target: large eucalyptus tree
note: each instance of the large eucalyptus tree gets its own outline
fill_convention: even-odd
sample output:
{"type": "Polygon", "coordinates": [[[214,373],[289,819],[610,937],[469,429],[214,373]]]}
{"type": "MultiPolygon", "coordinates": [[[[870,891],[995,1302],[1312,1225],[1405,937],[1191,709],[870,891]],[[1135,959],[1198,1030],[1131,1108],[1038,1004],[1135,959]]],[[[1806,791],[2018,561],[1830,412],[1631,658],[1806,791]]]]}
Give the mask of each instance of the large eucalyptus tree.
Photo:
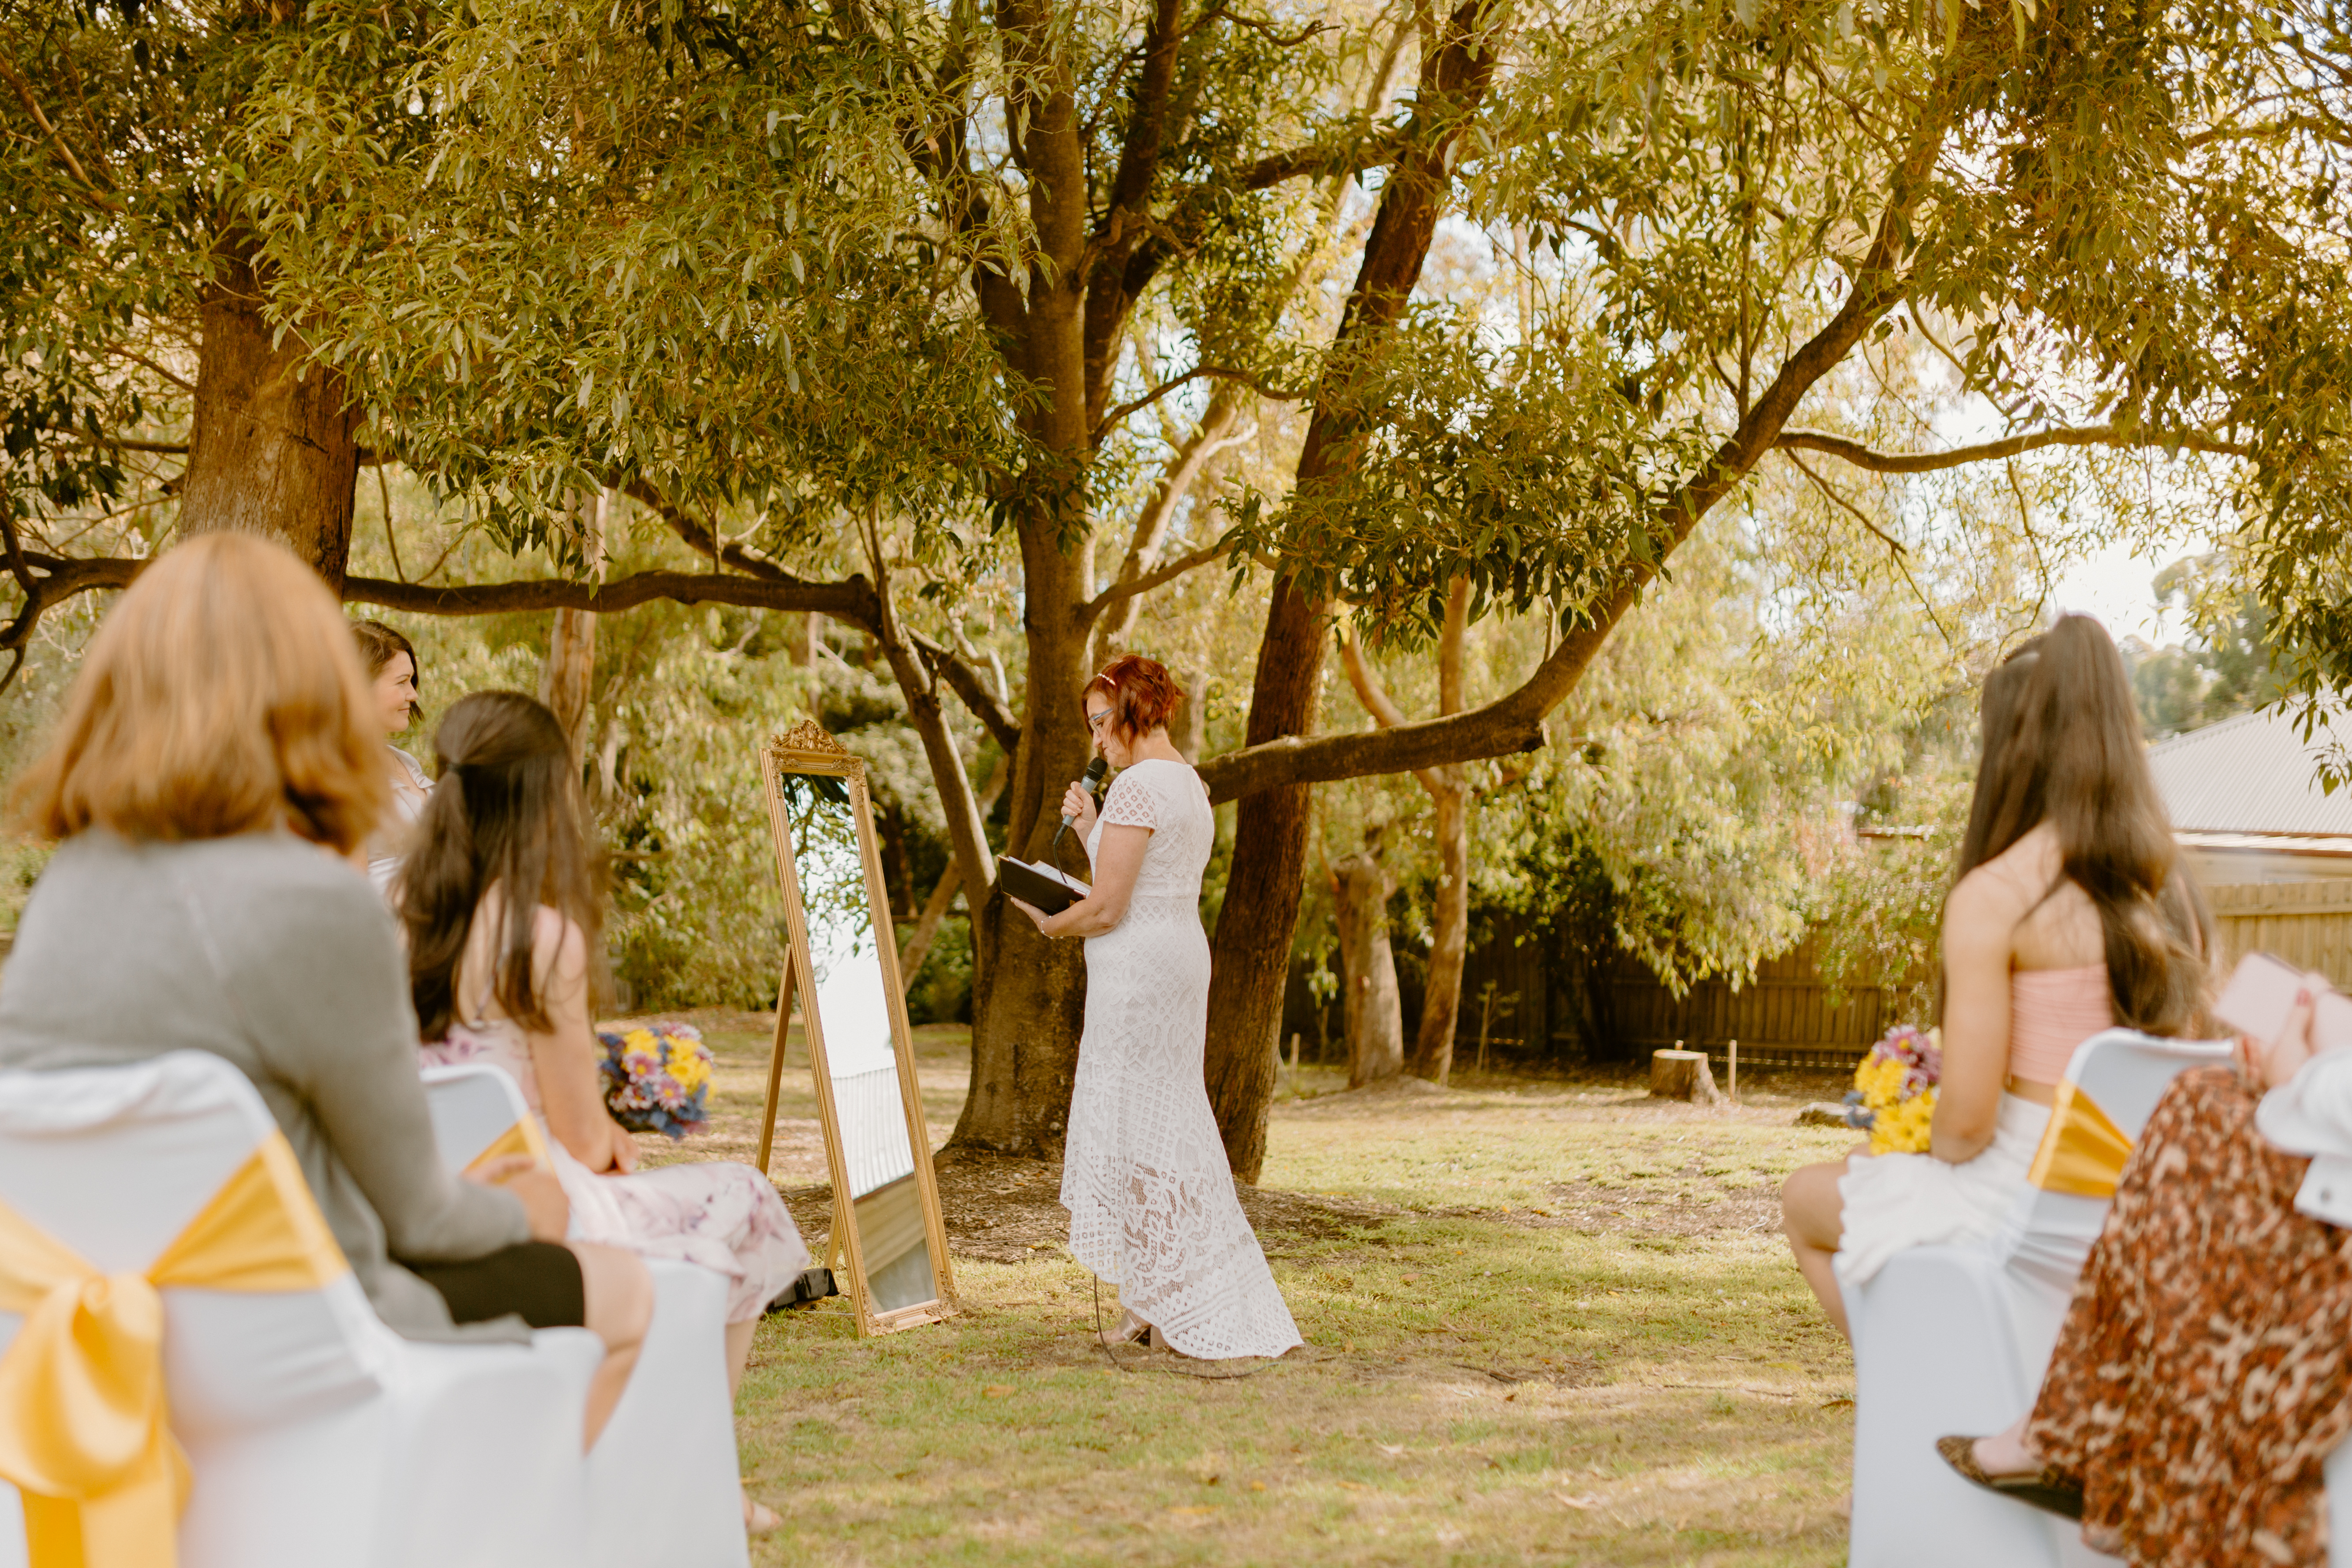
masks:
{"type": "Polygon", "coordinates": [[[940,4],[517,0],[92,6],[0,0],[0,75],[23,112],[0,147],[7,561],[22,601],[5,647],[64,595],[122,583],[172,528],[257,527],[288,536],[352,599],[441,615],[539,606],[615,611],[656,596],[824,612],[870,630],[889,654],[937,776],[982,957],[964,1142],[1028,1152],[1057,1143],[1074,1063],[1082,973],[992,898],[978,805],[940,700],[951,689],[1010,755],[1010,844],[1034,854],[1086,749],[1074,696],[1091,658],[1126,637],[1138,597],[1203,567],[1272,573],[1244,747],[1202,768],[1217,798],[1242,800],[1212,993],[1210,1083],[1236,1172],[1257,1173],[1312,784],[1523,751],[1677,547],[1768,460],[1790,463],[1900,550],[1906,477],[2066,448],[2190,451],[2229,466],[2250,538],[2315,629],[2327,595],[2294,573],[2338,539],[2345,444],[2345,19],[2319,0],[2144,9],[2082,0],[2007,8],[1828,0],[1293,8],[1082,0],[940,4]],[[1496,701],[1360,732],[1318,733],[1326,649],[1339,608],[1383,647],[1501,612],[1558,617],[1550,652],[1496,701]],[[452,585],[346,577],[353,473],[394,458],[428,478],[474,528],[551,552],[559,575],[452,585]],[[950,587],[1002,551],[1019,570],[1024,687],[1008,704],[951,651],[953,626],[908,586],[950,587]],[[1954,444],[1894,392],[1863,395],[1873,346],[1898,329],[1934,347],[2000,428],[1954,444]],[[1185,495],[1242,419],[1298,401],[1306,416],[1290,477],[1238,498],[1230,529],[1185,495]],[[628,494],[710,566],[593,580],[581,501],[600,489],[628,494]],[[1438,235],[1528,255],[1513,331],[1466,308],[1424,276],[1438,235]],[[138,509],[133,549],[96,559],[67,546],[93,503],[138,509]]]}

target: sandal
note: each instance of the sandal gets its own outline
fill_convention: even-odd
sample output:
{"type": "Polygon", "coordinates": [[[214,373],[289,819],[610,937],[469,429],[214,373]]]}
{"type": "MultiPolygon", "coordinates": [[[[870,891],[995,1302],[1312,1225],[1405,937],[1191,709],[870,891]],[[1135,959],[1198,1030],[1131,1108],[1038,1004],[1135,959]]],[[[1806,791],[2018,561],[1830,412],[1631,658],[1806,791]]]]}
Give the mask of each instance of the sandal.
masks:
{"type": "Polygon", "coordinates": [[[1143,1342],[1149,1345],[1154,1331],[1151,1326],[1130,1310],[1124,1310],[1120,1321],[1115,1328],[1097,1331],[1097,1337],[1105,1348],[1114,1348],[1129,1343],[1143,1342]]]}
{"type": "Polygon", "coordinates": [[[2046,1466],[2034,1471],[1996,1476],[1984,1471],[1975,1457],[1975,1436],[1944,1436],[1936,1440],[1937,1453],[1951,1468],[1969,1482],[1997,1494],[2053,1514],[2078,1521],[2082,1521],[2084,1504],[2083,1489],[2059,1470],[2046,1466]]]}

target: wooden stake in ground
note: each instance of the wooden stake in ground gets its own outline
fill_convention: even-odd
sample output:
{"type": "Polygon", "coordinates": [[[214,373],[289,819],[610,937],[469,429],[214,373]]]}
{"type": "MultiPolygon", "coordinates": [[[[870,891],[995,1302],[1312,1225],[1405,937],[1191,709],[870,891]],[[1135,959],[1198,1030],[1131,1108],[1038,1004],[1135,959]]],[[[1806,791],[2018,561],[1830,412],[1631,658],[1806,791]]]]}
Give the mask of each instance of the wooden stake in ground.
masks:
{"type": "Polygon", "coordinates": [[[1738,1065],[1738,1043],[1736,1037],[1728,1040],[1727,1056],[1727,1099],[1736,1105],[1738,1100],[1737,1068],[1738,1065]]]}
{"type": "Polygon", "coordinates": [[[1723,1098],[1714,1082],[1706,1052],[1681,1049],[1679,1041],[1675,1049],[1660,1049],[1653,1053],[1651,1075],[1651,1096],[1711,1105],[1718,1103],[1723,1098]]]}

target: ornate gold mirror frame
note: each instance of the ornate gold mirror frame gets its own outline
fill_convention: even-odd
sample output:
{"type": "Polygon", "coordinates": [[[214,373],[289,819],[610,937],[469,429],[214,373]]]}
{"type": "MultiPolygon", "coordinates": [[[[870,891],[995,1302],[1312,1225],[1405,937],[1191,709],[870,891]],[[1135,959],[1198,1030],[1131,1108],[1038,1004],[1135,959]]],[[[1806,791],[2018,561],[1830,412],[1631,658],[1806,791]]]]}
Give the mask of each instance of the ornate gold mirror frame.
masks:
{"type": "Polygon", "coordinates": [[[912,1043],[863,762],[812,721],[763,745],[760,759],[784,903],[789,947],[780,988],[757,1161],[763,1174],[769,1169],[789,1024],[798,997],[834,1194],[832,1256],[846,1270],[844,1293],[853,1300],[860,1335],[885,1333],[942,1319],[958,1310],[911,1047],[912,1043]],[[887,1117],[888,1086],[877,1081],[886,1068],[855,1068],[877,1054],[872,1034],[877,999],[887,1025],[905,1142],[900,1144],[887,1117]],[[796,814],[812,873],[832,883],[815,889],[819,944],[812,946],[812,899],[795,855],[796,814]],[[838,836],[844,812],[855,827],[856,858],[863,883],[845,862],[846,840],[835,836],[828,860],[816,829],[828,824],[838,836]],[[928,1246],[929,1284],[915,1266],[915,1240],[928,1246]],[[861,936],[850,904],[862,884],[866,928],[861,936]],[[850,1073],[837,1080],[832,1069],[836,1057],[850,1073]],[[828,1053],[827,1028],[838,1028],[835,1052],[828,1053]],[[856,947],[870,936],[871,958],[856,947]],[[878,981],[879,999],[864,982],[878,981]],[[845,1118],[844,1084],[852,1101],[845,1118]]]}

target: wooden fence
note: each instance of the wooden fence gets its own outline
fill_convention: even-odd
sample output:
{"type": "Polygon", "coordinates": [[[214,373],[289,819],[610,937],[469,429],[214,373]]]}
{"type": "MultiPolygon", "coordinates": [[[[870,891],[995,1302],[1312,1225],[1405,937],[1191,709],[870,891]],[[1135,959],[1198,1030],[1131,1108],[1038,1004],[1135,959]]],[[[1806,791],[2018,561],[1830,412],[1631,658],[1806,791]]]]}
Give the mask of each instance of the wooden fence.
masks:
{"type": "MultiPolygon", "coordinates": [[[[1615,952],[1580,963],[1507,926],[1467,955],[1454,1059],[1466,1067],[1475,1058],[1483,994],[1496,1003],[1488,1016],[1488,1044],[1496,1057],[1527,1060],[1644,1062],[1652,1050],[1676,1046],[1706,1051],[1720,1068],[1730,1039],[1738,1039],[1743,1064],[1848,1068],[1894,1024],[1916,1016],[1927,1001],[1924,984],[1851,986],[1837,1002],[1819,972],[1811,938],[1760,965],[1755,979],[1736,989],[1722,978],[1702,982],[1677,998],[1635,959],[1615,952]]],[[[2300,883],[2220,886],[2207,890],[2217,925],[2217,962],[2221,974],[2245,952],[2263,950],[2326,975],[2352,992],[2352,879],[2300,883]]],[[[1296,984],[1285,1032],[1316,1028],[1303,985],[1296,984]]],[[[1419,987],[1409,981],[1404,1000],[1408,1045],[1419,1015],[1419,987]]],[[[1337,1050],[1339,1027],[1335,1005],[1325,1026],[1337,1050]]]]}
{"type": "Polygon", "coordinates": [[[2207,889],[2217,930],[2217,973],[2225,975],[2240,956],[2253,951],[2268,952],[2301,968],[2317,970],[2340,988],[2352,989],[2352,879],[2312,882],[2223,886],[2207,889]]]}
{"type": "Polygon", "coordinates": [[[1742,1062],[1760,1066],[1846,1068],[1857,1061],[1904,1014],[1912,991],[1850,984],[1837,1000],[1817,967],[1815,944],[1810,935],[1788,952],[1761,963],[1754,979],[1736,989],[1723,978],[1700,982],[1677,999],[1644,967],[1623,954],[1601,972],[1608,1029],[1621,1055],[1639,1062],[1653,1050],[1676,1046],[1706,1052],[1720,1065],[1727,1056],[1728,1042],[1737,1039],[1742,1062]]]}

